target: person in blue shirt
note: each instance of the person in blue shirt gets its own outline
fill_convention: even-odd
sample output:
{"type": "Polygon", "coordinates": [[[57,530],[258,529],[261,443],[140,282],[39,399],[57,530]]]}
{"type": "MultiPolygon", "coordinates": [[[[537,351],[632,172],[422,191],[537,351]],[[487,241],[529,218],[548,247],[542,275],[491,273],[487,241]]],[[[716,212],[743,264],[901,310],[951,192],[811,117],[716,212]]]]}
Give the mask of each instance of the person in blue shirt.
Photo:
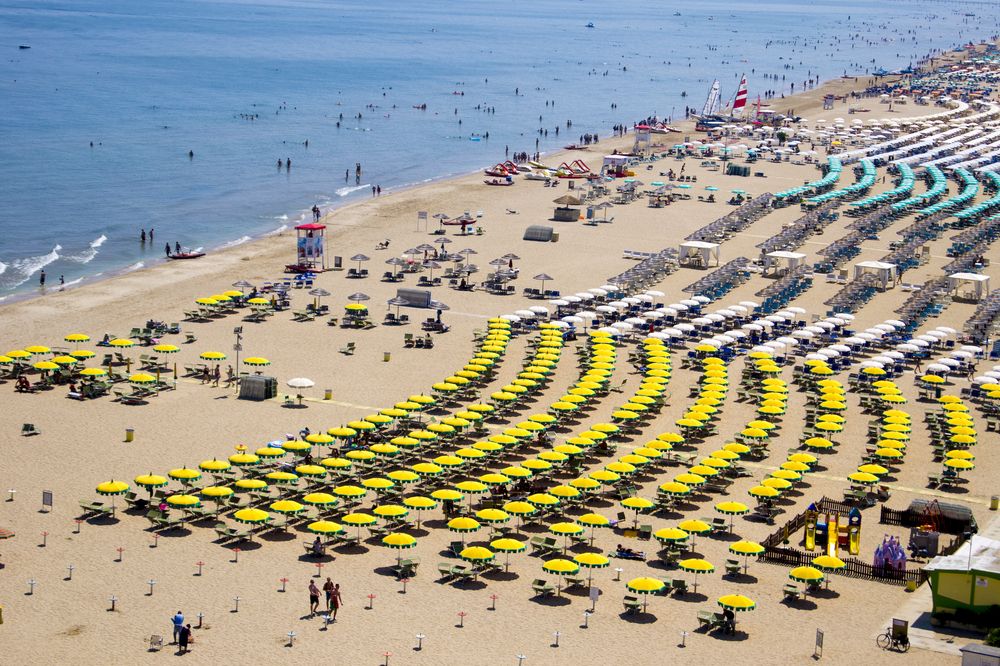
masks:
{"type": "Polygon", "coordinates": [[[176,614],[172,619],[173,625],[173,642],[176,643],[178,642],[180,633],[184,625],[184,616],[179,609],[176,614]]]}

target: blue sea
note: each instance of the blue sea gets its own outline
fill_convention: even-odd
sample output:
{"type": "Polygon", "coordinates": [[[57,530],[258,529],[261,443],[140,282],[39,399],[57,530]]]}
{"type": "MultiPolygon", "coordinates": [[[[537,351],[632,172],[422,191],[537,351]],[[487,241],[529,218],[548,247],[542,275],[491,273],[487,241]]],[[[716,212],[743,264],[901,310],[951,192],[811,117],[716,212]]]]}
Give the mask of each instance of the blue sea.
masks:
{"type": "Polygon", "coordinates": [[[0,287],[0,299],[37,291],[38,271],[45,269],[50,287],[62,277],[71,285],[162,261],[164,242],[206,251],[247,241],[304,220],[315,203],[326,209],[371,195],[372,184],[391,190],[478,169],[501,160],[506,151],[550,151],[593,131],[605,137],[614,123],[630,123],[650,115],[682,117],[685,105],[700,108],[712,79],[720,78],[727,99],[744,71],[749,77],[751,100],[766,89],[787,91],[805,79],[904,67],[928,53],[999,32],[989,4],[916,0],[879,2],[774,0],[758,3],[656,1],[612,3],[589,0],[511,0],[501,3],[453,0],[347,2],[320,0],[0,0],[0,287]],[[140,244],[140,230],[155,228],[155,242],[140,244]],[[353,170],[360,161],[364,174],[357,184],[353,170]],[[291,159],[291,168],[277,168],[277,161],[291,159]]]}

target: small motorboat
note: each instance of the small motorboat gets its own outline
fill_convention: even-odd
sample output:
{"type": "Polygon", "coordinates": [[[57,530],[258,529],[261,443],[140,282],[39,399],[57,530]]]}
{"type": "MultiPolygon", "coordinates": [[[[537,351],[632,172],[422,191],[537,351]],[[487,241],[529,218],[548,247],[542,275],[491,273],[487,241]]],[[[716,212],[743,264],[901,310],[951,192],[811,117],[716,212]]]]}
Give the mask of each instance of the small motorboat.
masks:
{"type": "Polygon", "coordinates": [[[588,28],[595,28],[595,24],[592,22],[588,22],[585,27],[588,28]]]}
{"type": "Polygon", "coordinates": [[[180,253],[174,253],[166,257],[171,260],[181,260],[196,259],[205,256],[205,252],[184,252],[180,253]]]}
{"type": "Polygon", "coordinates": [[[496,178],[489,180],[484,180],[485,184],[493,186],[510,186],[514,184],[513,180],[509,177],[503,180],[496,178]]]}

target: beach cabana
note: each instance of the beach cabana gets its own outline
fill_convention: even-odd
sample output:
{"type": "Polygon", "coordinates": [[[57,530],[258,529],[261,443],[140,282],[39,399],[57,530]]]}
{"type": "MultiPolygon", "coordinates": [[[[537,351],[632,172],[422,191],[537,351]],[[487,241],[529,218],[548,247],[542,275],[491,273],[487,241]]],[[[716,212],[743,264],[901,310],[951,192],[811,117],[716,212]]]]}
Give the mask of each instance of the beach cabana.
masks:
{"type": "Polygon", "coordinates": [[[767,253],[765,257],[764,275],[767,276],[770,269],[771,274],[777,277],[792,272],[802,264],[807,255],[803,253],[779,250],[767,253]]]}
{"type": "Polygon", "coordinates": [[[979,302],[990,292],[990,280],[989,276],[980,274],[963,272],[949,275],[949,291],[953,297],[966,301],[979,302]]]}
{"type": "Polygon", "coordinates": [[[854,278],[858,279],[865,274],[870,274],[874,275],[882,291],[895,285],[897,266],[894,264],[878,261],[863,261],[855,264],[854,271],[854,278]]]}
{"type": "Polygon", "coordinates": [[[933,558],[924,569],[929,575],[933,604],[932,612],[952,614],[961,611],[970,611],[974,613],[988,613],[993,606],[1000,605],[1000,541],[974,535],[953,554],[933,558]]]}
{"type": "Polygon", "coordinates": [[[714,257],[714,265],[718,266],[720,262],[720,247],[718,243],[714,243],[703,241],[689,241],[679,245],[679,255],[678,259],[681,266],[685,266],[699,268],[707,268],[711,263],[714,257]]]}

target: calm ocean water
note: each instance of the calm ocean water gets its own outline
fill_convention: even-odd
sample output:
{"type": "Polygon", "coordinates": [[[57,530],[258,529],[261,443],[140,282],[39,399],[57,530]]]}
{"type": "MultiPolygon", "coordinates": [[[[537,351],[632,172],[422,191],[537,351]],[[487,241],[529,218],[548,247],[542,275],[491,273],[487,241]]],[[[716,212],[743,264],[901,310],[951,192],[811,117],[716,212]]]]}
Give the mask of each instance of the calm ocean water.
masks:
{"type": "Polygon", "coordinates": [[[487,166],[510,151],[543,151],[651,114],[683,116],[684,104],[700,107],[712,79],[720,78],[728,99],[742,71],[748,73],[751,94],[803,82],[809,72],[824,79],[877,67],[898,68],[932,51],[999,32],[988,5],[920,0],[877,3],[782,0],[735,5],[717,0],[616,5],[594,0],[516,0],[500,4],[455,0],[346,2],[318,0],[0,0],[0,32],[5,53],[0,71],[0,299],[37,289],[38,271],[45,268],[50,287],[63,275],[68,285],[161,260],[165,241],[208,250],[244,241],[297,222],[314,203],[329,207],[371,195],[372,183],[389,190],[487,166]],[[139,230],[155,228],[155,242],[139,245],[139,230]],[[363,163],[362,187],[355,190],[354,163],[363,163]],[[291,170],[277,169],[277,160],[289,158],[291,170]]]}

